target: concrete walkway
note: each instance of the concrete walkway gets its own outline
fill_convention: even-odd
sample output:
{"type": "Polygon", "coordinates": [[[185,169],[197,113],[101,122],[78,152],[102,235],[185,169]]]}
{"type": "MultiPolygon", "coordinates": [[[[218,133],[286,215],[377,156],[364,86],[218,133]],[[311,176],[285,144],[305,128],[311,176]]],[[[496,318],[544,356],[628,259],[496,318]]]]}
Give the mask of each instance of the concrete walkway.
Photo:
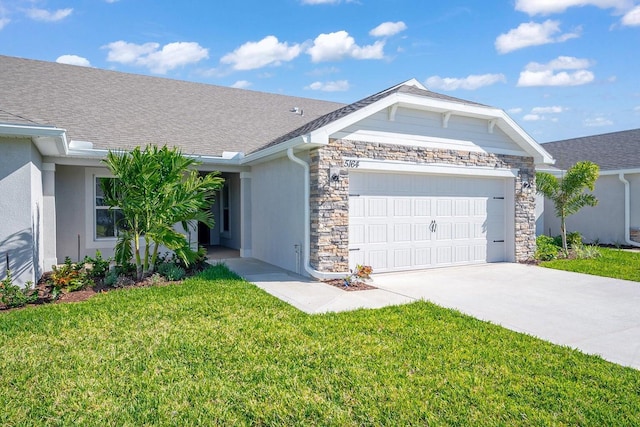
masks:
{"type": "Polygon", "coordinates": [[[363,308],[377,308],[423,300],[427,300],[443,307],[456,309],[479,319],[489,321],[515,331],[526,333],[557,344],[569,346],[590,354],[597,354],[612,362],[640,369],[640,283],[560,271],[527,265],[508,263],[434,269],[420,271],[374,275],[372,284],[379,289],[348,293],[332,286],[310,280],[256,260],[235,258],[224,261],[229,268],[271,294],[308,313],[338,312],[363,308]]]}

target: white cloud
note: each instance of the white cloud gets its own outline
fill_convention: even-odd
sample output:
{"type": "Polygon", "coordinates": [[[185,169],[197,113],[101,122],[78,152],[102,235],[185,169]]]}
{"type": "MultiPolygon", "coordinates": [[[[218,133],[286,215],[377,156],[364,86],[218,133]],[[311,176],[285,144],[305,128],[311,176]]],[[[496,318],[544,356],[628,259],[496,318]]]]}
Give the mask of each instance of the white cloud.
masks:
{"type": "Polygon", "coordinates": [[[312,62],[337,61],[347,58],[362,59],[380,59],[384,58],[384,51],[385,41],[376,41],[374,44],[365,46],[358,46],[353,38],[345,30],[332,33],[318,35],[312,45],[306,52],[311,56],[312,62]]]}
{"type": "Polygon", "coordinates": [[[208,58],[208,49],[201,47],[197,42],[180,42],[170,43],[164,46],[160,50],[160,44],[151,42],[140,45],[123,41],[116,41],[102,47],[109,49],[107,60],[111,62],[116,62],[129,65],[144,66],[154,73],[163,74],[178,67],[199,62],[203,59],[208,58]]]}
{"type": "Polygon", "coordinates": [[[592,82],[595,77],[593,73],[586,69],[592,65],[591,60],[572,57],[561,56],[545,64],[533,62],[526,65],[524,70],[520,74],[517,86],[521,87],[542,86],[574,86],[586,84],[592,82]],[[562,71],[557,70],[577,70],[572,72],[562,71]]]}
{"type": "Polygon", "coordinates": [[[401,32],[407,29],[406,25],[402,20],[397,22],[385,22],[379,25],[373,29],[369,32],[370,35],[376,37],[387,37],[392,36],[401,32]]]}
{"type": "Polygon", "coordinates": [[[30,18],[37,21],[50,22],[56,22],[61,20],[69,16],[73,12],[73,8],[59,9],[52,12],[44,9],[32,8],[25,11],[26,15],[30,18]]]}
{"type": "Polygon", "coordinates": [[[640,5],[638,5],[624,15],[621,21],[623,25],[628,26],[640,26],[640,5]]]}
{"type": "Polygon", "coordinates": [[[563,107],[559,106],[551,106],[549,107],[534,107],[531,111],[531,113],[536,114],[552,114],[561,113],[567,110],[563,107]]]}
{"type": "Polygon", "coordinates": [[[439,76],[431,76],[425,82],[427,87],[431,89],[445,90],[450,91],[460,89],[473,90],[498,83],[506,83],[506,77],[502,74],[485,74],[483,75],[470,75],[464,78],[443,78],[439,76]]]}
{"type": "Polygon", "coordinates": [[[536,14],[546,15],[554,13],[561,13],[571,7],[594,6],[603,9],[613,8],[619,11],[625,10],[633,6],[633,0],[516,0],[515,9],[519,11],[524,12],[530,15],[538,15],[536,14]]]}
{"type": "Polygon", "coordinates": [[[517,107],[509,109],[506,111],[510,114],[518,114],[522,113],[523,109],[520,107],[517,107]]]}
{"type": "Polygon", "coordinates": [[[613,121],[610,120],[604,117],[595,117],[597,118],[592,118],[584,120],[583,124],[588,127],[595,127],[608,126],[613,125],[613,121]]]}
{"type": "Polygon", "coordinates": [[[529,22],[520,24],[518,27],[498,36],[495,42],[495,47],[498,52],[502,54],[527,47],[567,41],[569,39],[579,37],[580,28],[572,33],[566,33],[556,37],[552,37],[560,31],[560,21],[548,20],[542,23],[529,22]]]}
{"type": "Polygon", "coordinates": [[[635,106],[637,107],[634,107],[633,111],[636,113],[640,113],[640,106],[635,106]]]}
{"type": "Polygon", "coordinates": [[[0,17],[0,30],[2,30],[6,25],[10,23],[10,19],[5,17],[0,17]]]}
{"type": "Polygon", "coordinates": [[[264,67],[268,65],[279,65],[283,62],[287,62],[293,60],[301,53],[302,49],[301,45],[297,44],[291,45],[285,42],[280,43],[275,36],[270,35],[257,42],[247,42],[232,52],[223,56],[219,62],[230,65],[236,70],[250,70],[264,67]]]}
{"type": "Polygon", "coordinates": [[[246,80],[239,80],[230,86],[233,88],[235,88],[244,89],[249,87],[253,84],[252,83],[246,80]]]}
{"type": "Polygon", "coordinates": [[[525,121],[539,121],[544,119],[539,115],[537,114],[528,114],[523,117],[524,122],[525,121]]]}
{"type": "Polygon", "coordinates": [[[65,64],[74,65],[78,66],[91,67],[90,61],[86,58],[75,55],[61,55],[56,60],[57,63],[65,64]]]}
{"type": "Polygon", "coordinates": [[[306,89],[317,90],[327,92],[347,91],[350,87],[348,80],[341,80],[337,81],[321,82],[317,81],[309,85],[306,89]]]}

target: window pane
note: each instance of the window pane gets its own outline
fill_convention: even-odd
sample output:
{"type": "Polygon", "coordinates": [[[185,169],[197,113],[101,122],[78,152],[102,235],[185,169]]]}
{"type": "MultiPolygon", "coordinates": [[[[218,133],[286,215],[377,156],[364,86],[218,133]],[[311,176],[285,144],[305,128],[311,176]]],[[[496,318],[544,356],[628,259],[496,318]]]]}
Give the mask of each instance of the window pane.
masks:
{"type": "Polygon", "coordinates": [[[96,237],[101,238],[116,237],[115,218],[115,212],[104,209],[96,209],[96,237]]]}
{"type": "Polygon", "coordinates": [[[96,186],[95,190],[96,200],[95,202],[96,206],[105,206],[104,201],[104,194],[102,190],[101,183],[101,182],[105,180],[111,179],[113,178],[96,178],[95,182],[96,186]]]}

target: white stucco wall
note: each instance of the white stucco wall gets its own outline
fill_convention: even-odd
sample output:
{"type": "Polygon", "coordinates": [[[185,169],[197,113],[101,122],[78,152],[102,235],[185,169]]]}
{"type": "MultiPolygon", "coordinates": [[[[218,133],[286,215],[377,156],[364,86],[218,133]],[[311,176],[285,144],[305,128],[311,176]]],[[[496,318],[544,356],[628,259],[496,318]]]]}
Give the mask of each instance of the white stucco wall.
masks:
{"type": "MultiPolygon", "coordinates": [[[[585,242],[597,242],[605,244],[623,244],[625,240],[624,219],[624,187],[617,175],[604,175],[597,180],[594,193],[599,202],[597,207],[585,207],[576,214],[569,216],[566,221],[568,233],[576,231],[581,233],[585,242]]],[[[544,211],[544,234],[558,235],[560,231],[560,221],[555,215],[555,209],[552,202],[545,200],[544,211]]],[[[635,192],[632,185],[631,201],[637,205],[635,219],[632,219],[631,226],[634,222],[640,225],[640,199],[640,178],[635,178],[635,192]]]]}
{"type": "Polygon", "coordinates": [[[28,281],[37,282],[43,270],[42,251],[42,196],[41,157],[29,139],[5,138],[0,140],[0,148],[2,152],[0,161],[0,277],[5,278],[6,260],[6,255],[9,254],[10,266],[15,283],[21,286],[28,281]]]}
{"type": "Polygon", "coordinates": [[[302,167],[294,163],[286,157],[252,166],[251,176],[252,186],[251,190],[252,218],[252,257],[273,264],[291,271],[296,271],[297,266],[295,249],[294,245],[298,245],[302,248],[304,241],[304,171],[302,167]]]}

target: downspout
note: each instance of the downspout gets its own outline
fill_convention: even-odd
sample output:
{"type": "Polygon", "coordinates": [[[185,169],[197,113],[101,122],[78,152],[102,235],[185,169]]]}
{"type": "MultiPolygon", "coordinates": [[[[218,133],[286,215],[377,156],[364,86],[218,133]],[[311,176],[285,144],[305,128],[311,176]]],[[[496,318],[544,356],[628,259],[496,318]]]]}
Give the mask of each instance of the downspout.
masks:
{"type": "Polygon", "coordinates": [[[311,276],[320,280],[328,280],[332,279],[343,278],[347,276],[350,272],[332,272],[330,273],[318,271],[311,267],[310,262],[310,210],[309,206],[310,200],[310,189],[309,166],[306,162],[294,155],[293,148],[287,148],[287,155],[289,159],[303,167],[304,171],[304,219],[305,225],[303,251],[304,249],[304,258],[303,265],[306,272],[311,276]]]}
{"type": "Polygon", "coordinates": [[[624,184],[625,192],[624,190],[625,208],[624,233],[625,239],[625,243],[631,246],[640,247],[640,243],[631,240],[630,235],[630,184],[624,177],[624,173],[620,172],[619,175],[619,180],[624,184]]]}

